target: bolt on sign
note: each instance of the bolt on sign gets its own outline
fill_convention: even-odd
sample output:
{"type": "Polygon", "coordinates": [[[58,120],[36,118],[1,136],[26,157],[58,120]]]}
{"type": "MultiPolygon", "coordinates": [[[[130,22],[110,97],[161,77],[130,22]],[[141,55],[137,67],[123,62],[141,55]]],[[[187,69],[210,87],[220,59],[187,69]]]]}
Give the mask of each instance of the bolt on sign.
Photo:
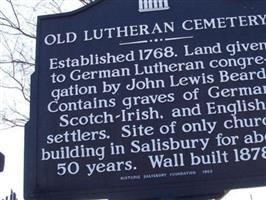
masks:
{"type": "Polygon", "coordinates": [[[73,12],[58,15],[42,16],[38,18],[36,69],[32,77],[31,113],[30,120],[26,128],[25,171],[25,198],[30,199],[130,199],[197,196],[210,196],[234,188],[266,185],[266,100],[266,2],[258,0],[249,1],[205,0],[93,0],[88,6],[73,12]]]}

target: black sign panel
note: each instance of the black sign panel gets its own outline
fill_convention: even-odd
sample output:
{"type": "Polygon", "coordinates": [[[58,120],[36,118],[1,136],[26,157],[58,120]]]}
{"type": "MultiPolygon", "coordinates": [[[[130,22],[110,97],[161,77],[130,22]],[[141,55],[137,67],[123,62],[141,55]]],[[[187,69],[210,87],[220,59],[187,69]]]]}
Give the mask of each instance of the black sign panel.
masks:
{"type": "Polygon", "coordinates": [[[37,54],[37,64],[36,71],[32,78],[32,88],[31,119],[26,129],[25,198],[55,199],[66,198],[72,199],[83,198],[93,198],[130,199],[130,193],[134,194],[133,198],[176,197],[215,194],[227,189],[261,185],[265,185],[266,149],[266,104],[265,100],[266,88],[266,2],[258,0],[249,1],[209,0],[103,0],[94,2],[86,8],[67,14],[40,17],[38,21],[37,54]]]}
{"type": "Polygon", "coordinates": [[[4,169],[5,160],[5,156],[0,152],[0,171],[1,173],[4,169]]]}

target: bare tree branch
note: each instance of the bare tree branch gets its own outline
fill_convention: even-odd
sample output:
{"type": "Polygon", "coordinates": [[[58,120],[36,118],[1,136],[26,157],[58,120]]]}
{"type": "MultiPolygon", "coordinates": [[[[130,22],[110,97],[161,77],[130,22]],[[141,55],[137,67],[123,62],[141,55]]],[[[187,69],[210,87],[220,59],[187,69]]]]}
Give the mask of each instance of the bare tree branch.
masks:
{"type": "Polygon", "coordinates": [[[4,26],[11,29],[19,32],[23,35],[25,36],[33,39],[37,37],[33,34],[28,33],[22,29],[20,24],[21,24],[18,17],[17,11],[15,9],[13,2],[10,0],[6,0],[9,4],[11,8],[13,16],[15,17],[15,22],[9,19],[7,15],[5,15],[3,11],[0,11],[0,26],[4,26]]]}
{"type": "Polygon", "coordinates": [[[9,61],[0,61],[0,64],[20,64],[32,66],[35,66],[35,64],[27,61],[17,60],[11,60],[9,61]]]}
{"type": "Polygon", "coordinates": [[[38,15],[57,13],[63,12],[66,8],[65,4],[73,4],[74,1],[79,7],[89,4],[90,0],[45,0],[31,1],[26,4],[15,0],[1,0],[7,7],[0,7],[0,71],[0,130],[8,128],[19,127],[23,127],[29,119],[27,108],[29,107],[30,95],[30,74],[34,71],[35,61],[35,55],[36,23],[36,19],[38,15]],[[17,91],[23,96],[16,96],[16,91],[17,91]],[[6,100],[7,98],[9,102],[1,102],[6,100]],[[8,94],[12,94],[10,96],[7,97],[8,94]]]}
{"type": "Polygon", "coordinates": [[[18,18],[17,13],[15,10],[14,6],[12,2],[12,0],[8,0],[8,1],[10,4],[14,15],[16,19],[17,25],[19,28],[20,26],[20,22],[18,18]]]}
{"type": "Polygon", "coordinates": [[[90,0],[80,0],[80,2],[84,4],[85,5],[86,5],[90,4],[90,0]]]}
{"type": "Polygon", "coordinates": [[[14,119],[10,119],[3,117],[2,120],[10,125],[10,127],[24,127],[27,121],[28,120],[16,118],[14,119]]]}
{"type": "Polygon", "coordinates": [[[19,86],[19,90],[22,94],[24,98],[27,102],[30,102],[30,100],[27,94],[26,95],[27,90],[21,81],[16,78],[15,74],[11,74],[11,73],[6,71],[2,69],[0,69],[0,71],[1,71],[7,75],[19,86]]]}

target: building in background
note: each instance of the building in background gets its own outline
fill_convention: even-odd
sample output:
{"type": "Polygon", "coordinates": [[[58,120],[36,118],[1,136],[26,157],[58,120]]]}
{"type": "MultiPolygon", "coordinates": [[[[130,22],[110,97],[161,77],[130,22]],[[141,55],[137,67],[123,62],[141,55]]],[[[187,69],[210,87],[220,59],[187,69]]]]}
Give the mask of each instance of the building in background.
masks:
{"type": "Polygon", "coordinates": [[[18,200],[17,197],[16,193],[11,190],[11,192],[9,196],[8,196],[1,200],[18,200]]]}

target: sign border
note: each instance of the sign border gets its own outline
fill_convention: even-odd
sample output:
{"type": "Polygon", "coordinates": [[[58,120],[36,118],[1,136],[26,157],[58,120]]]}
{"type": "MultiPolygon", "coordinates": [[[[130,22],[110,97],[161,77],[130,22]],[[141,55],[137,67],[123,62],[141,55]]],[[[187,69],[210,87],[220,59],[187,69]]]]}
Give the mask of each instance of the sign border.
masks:
{"type": "MultiPolygon", "coordinates": [[[[266,185],[266,176],[248,177],[236,179],[226,179],[214,181],[197,181],[192,183],[188,183],[180,188],[176,188],[178,184],[167,185],[164,189],[159,185],[155,187],[148,186],[142,187],[119,188],[101,189],[94,191],[75,191],[53,192],[47,192],[41,191],[37,184],[37,143],[36,145],[37,137],[38,113],[39,81],[39,69],[40,51],[39,49],[41,41],[37,37],[36,44],[36,64],[35,71],[31,77],[31,92],[30,115],[30,120],[25,127],[25,150],[24,154],[25,158],[24,169],[24,198],[27,200],[49,200],[78,199],[109,198],[117,200],[123,199],[132,200],[139,198],[155,198],[161,195],[164,197],[169,197],[176,198],[180,192],[187,190],[188,186],[195,189],[191,191],[191,199],[194,196],[201,195],[205,197],[204,195],[210,196],[224,194],[224,191],[231,189],[251,187],[266,185]],[[204,191],[208,188],[208,191],[204,191]]],[[[47,15],[38,17],[38,25],[44,20],[73,16],[85,11],[99,3],[108,0],[95,0],[88,5],[74,11],[60,14],[47,15]]],[[[40,35],[41,31],[39,27],[37,30],[37,35],[40,35]]]]}

